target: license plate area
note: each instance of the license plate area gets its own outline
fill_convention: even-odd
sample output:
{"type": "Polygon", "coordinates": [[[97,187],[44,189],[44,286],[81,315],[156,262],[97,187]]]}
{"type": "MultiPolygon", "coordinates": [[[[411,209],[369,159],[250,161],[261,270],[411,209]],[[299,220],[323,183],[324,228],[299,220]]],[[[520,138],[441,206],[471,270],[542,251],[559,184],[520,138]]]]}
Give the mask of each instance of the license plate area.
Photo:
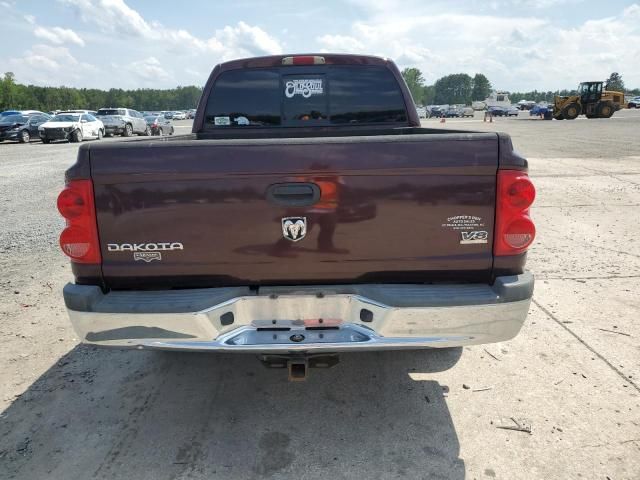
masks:
{"type": "Polygon", "coordinates": [[[303,327],[308,328],[331,328],[338,327],[343,323],[341,319],[335,318],[314,318],[312,319],[284,320],[255,320],[251,322],[251,325],[259,329],[276,328],[282,329],[283,328],[299,328],[303,327]]]}
{"type": "Polygon", "coordinates": [[[358,343],[370,340],[369,336],[362,332],[351,328],[329,327],[297,327],[293,328],[280,326],[274,326],[270,327],[252,328],[242,331],[228,339],[225,343],[232,345],[264,345],[287,344],[295,345],[316,344],[339,343],[358,343]]]}

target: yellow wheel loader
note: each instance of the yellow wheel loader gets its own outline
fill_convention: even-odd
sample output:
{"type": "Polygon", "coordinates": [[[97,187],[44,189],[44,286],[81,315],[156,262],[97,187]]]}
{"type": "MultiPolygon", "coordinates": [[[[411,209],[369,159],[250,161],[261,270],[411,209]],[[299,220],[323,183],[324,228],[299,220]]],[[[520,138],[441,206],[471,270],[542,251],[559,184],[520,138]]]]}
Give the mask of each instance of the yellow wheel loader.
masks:
{"type": "Polygon", "coordinates": [[[603,90],[603,82],[582,82],[579,86],[577,95],[565,96],[556,96],[554,101],[553,118],[560,120],[572,120],[583,114],[588,118],[610,118],[614,112],[624,107],[624,93],[622,92],[603,90]]]}

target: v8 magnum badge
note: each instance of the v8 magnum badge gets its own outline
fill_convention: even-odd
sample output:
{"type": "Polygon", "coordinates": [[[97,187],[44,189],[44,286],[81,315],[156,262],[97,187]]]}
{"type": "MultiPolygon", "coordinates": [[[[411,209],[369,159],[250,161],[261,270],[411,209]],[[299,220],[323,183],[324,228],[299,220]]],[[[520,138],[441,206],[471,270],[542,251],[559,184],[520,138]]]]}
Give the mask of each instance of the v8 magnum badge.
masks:
{"type": "Polygon", "coordinates": [[[484,244],[488,243],[488,231],[469,231],[467,232],[461,232],[461,237],[460,244],[484,244]]]}
{"type": "Polygon", "coordinates": [[[289,240],[295,242],[302,240],[306,236],[307,230],[307,222],[306,217],[285,217],[281,219],[282,227],[283,237],[289,240]]]}

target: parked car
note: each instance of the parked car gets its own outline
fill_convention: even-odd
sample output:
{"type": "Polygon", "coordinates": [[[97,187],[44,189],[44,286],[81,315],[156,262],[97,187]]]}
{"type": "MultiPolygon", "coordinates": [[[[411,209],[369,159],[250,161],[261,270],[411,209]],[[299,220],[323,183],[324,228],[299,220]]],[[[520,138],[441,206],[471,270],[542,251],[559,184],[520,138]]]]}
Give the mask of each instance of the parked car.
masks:
{"type": "Polygon", "coordinates": [[[16,114],[18,115],[8,115],[0,118],[0,142],[7,140],[15,140],[21,143],[29,143],[31,139],[35,139],[39,138],[38,127],[47,121],[52,117],[46,114],[30,115],[16,114]]]}
{"type": "Polygon", "coordinates": [[[512,116],[518,116],[520,112],[520,108],[516,105],[512,105],[512,106],[505,109],[504,111],[504,115],[509,117],[512,116]]]}
{"type": "Polygon", "coordinates": [[[544,116],[549,110],[553,111],[553,107],[552,105],[544,104],[538,104],[533,107],[529,112],[530,116],[540,116],[540,115],[544,116]]]}
{"type": "Polygon", "coordinates": [[[629,100],[629,101],[627,104],[628,108],[640,108],[640,96],[638,96],[629,100]]]}
{"type": "Polygon", "coordinates": [[[521,110],[530,110],[537,104],[533,101],[525,100],[520,100],[517,104],[516,106],[521,110]]]}
{"type": "Polygon", "coordinates": [[[474,117],[475,115],[475,110],[471,107],[463,107],[462,110],[462,116],[465,117],[474,117]]]}
{"type": "Polygon", "coordinates": [[[430,118],[430,111],[425,107],[416,107],[416,110],[420,119],[424,118],[425,119],[430,118]]]}
{"type": "Polygon", "coordinates": [[[174,113],[173,111],[172,119],[175,120],[185,120],[186,118],[186,116],[184,112],[179,111],[175,111],[174,113]]]}
{"type": "Polygon", "coordinates": [[[449,109],[449,105],[434,105],[429,108],[431,118],[432,117],[442,117],[444,116],[446,111],[449,109]]]}
{"type": "Polygon", "coordinates": [[[144,118],[138,111],[126,108],[113,108],[102,108],[97,111],[97,117],[104,123],[105,135],[109,136],[114,135],[121,135],[124,137],[130,137],[135,134],[148,136],[151,135],[151,131],[144,118]]]}
{"type": "Polygon", "coordinates": [[[463,116],[463,114],[462,109],[456,106],[450,106],[448,109],[444,110],[444,116],[448,118],[458,118],[463,116]]]}
{"type": "Polygon", "coordinates": [[[15,110],[8,110],[0,112],[0,117],[2,117],[12,115],[21,115],[22,113],[21,111],[15,110]]]}
{"type": "Polygon", "coordinates": [[[506,110],[504,107],[496,106],[491,106],[487,108],[487,111],[491,113],[494,116],[503,116],[506,114],[506,110]]]}
{"type": "Polygon", "coordinates": [[[527,250],[536,233],[528,211],[536,193],[527,173],[527,161],[514,151],[508,134],[423,128],[396,64],[382,57],[320,54],[301,57],[276,56],[230,61],[217,66],[204,89],[191,136],[175,141],[113,142],[80,147],[76,163],[66,171],[66,186],[58,198],[58,208],[67,222],[59,240],[63,252],[70,257],[77,282],[64,286],[64,303],[80,341],[106,347],[257,354],[265,362],[289,367],[290,378],[303,380],[309,363],[319,363],[317,354],[394,349],[440,348],[504,341],[516,336],[527,317],[535,279],[524,269],[527,250]],[[343,223],[338,211],[354,212],[348,224],[343,223]],[[311,64],[306,74],[301,78],[299,64],[311,64]]]}
{"type": "Polygon", "coordinates": [[[24,116],[41,115],[45,113],[37,110],[8,110],[0,113],[0,117],[11,115],[26,115],[24,116]]]}
{"type": "Polygon", "coordinates": [[[169,135],[173,135],[174,131],[174,127],[171,122],[171,121],[160,115],[152,115],[147,117],[146,115],[145,120],[151,129],[151,134],[155,136],[169,135]]]}
{"type": "Polygon", "coordinates": [[[163,114],[166,119],[173,119],[174,115],[174,112],[170,111],[167,111],[163,113],[163,114]]]}
{"type": "Polygon", "coordinates": [[[64,112],[58,112],[61,113],[72,113],[89,114],[93,116],[96,116],[97,112],[92,110],[80,109],[73,109],[69,110],[64,110],[64,112]]]}
{"type": "Polygon", "coordinates": [[[39,135],[43,142],[47,144],[55,140],[67,140],[70,142],[81,142],[85,139],[91,138],[99,140],[103,137],[105,129],[104,125],[101,121],[90,114],[86,114],[71,112],[61,112],[48,121],[39,126],[39,135]]]}

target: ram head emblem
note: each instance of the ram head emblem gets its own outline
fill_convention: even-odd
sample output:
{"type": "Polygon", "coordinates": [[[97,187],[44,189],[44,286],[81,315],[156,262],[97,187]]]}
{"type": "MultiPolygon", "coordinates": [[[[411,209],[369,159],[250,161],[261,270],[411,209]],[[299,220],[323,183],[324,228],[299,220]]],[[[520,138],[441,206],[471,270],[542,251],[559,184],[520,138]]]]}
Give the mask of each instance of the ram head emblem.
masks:
{"type": "Polygon", "coordinates": [[[289,240],[295,242],[302,240],[306,236],[307,228],[307,222],[306,217],[286,217],[282,219],[282,230],[284,238],[289,240]]]}

